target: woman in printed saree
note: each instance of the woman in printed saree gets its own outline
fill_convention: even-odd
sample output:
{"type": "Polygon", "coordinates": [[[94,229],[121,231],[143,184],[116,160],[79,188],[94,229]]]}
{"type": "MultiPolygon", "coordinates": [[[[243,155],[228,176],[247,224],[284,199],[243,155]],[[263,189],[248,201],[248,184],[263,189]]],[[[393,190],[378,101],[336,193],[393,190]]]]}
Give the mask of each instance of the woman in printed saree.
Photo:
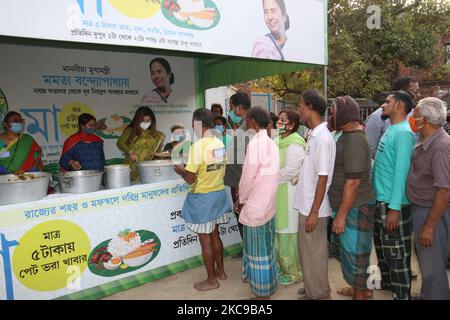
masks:
{"type": "Polygon", "coordinates": [[[136,163],[139,162],[148,161],[153,159],[156,153],[162,150],[165,134],[157,130],[155,116],[152,110],[147,107],[140,107],[136,112],[134,117],[131,123],[123,132],[117,143],[118,148],[126,154],[125,162],[129,164],[132,170],[131,175],[132,181],[136,181],[139,177],[136,163]]]}
{"type": "Polygon", "coordinates": [[[253,107],[247,114],[246,122],[249,127],[257,132],[249,142],[239,185],[239,197],[235,204],[235,209],[239,214],[239,221],[243,226],[243,267],[242,281],[248,282],[257,299],[267,299],[276,292],[278,284],[278,276],[274,246],[275,230],[275,215],[276,211],[275,200],[279,179],[279,153],[277,145],[269,136],[267,130],[271,120],[270,114],[261,107],[253,107]]]}
{"type": "Polygon", "coordinates": [[[25,126],[25,121],[20,113],[12,111],[7,113],[3,121],[5,132],[0,135],[0,174],[7,174],[21,172],[35,172],[43,170],[42,157],[42,149],[30,135],[23,133],[25,126]]]}
{"type": "Polygon", "coordinates": [[[371,168],[371,155],[367,137],[361,124],[359,107],[355,100],[348,96],[338,97],[332,107],[331,126],[333,130],[342,130],[342,134],[336,144],[336,157],[331,187],[328,194],[333,211],[334,218],[332,228],[333,232],[339,237],[339,247],[340,261],[344,278],[350,287],[338,290],[338,294],[352,297],[358,300],[363,300],[372,295],[367,286],[367,280],[369,275],[367,271],[370,265],[370,256],[372,249],[372,243],[375,219],[375,205],[370,176],[371,168]]]}
{"type": "Polygon", "coordinates": [[[276,223],[275,246],[279,271],[280,284],[286,285],[301,281],[303,277],[301,271],[298,253],[298,213],[294,208],[293,202],[295,194],[297,180],[305,155],[306,142],[297,132],[300,122],[298,114],[293,110],[288,109],[280,112],[277,124],[280,135],[275,138],[275,142],[278,146],[280,155],[280,171],[279,184],[276,199],[276,223]]]}
{"type": "Polygon", "coordinates": [[[60,166],[66,171],[89,170],[96,170],[103,171],[106,163],[104,152],[104,144],[102,139],[95,134],[95,130],[96,120],[94,116],[85,113],[80,115],[78,119],[79,131],[68,138],[64,144],[60,160],[60,166]]]}

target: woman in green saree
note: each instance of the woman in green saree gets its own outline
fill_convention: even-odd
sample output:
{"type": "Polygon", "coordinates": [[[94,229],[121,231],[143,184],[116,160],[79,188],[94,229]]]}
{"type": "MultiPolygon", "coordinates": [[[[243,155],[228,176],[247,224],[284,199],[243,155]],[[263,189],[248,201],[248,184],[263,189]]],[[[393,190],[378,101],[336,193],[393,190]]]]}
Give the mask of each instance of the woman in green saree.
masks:
{"type": "Polygon", "coordinates": [[[298,114],[292,110],[288,109],[280,112],[277,124],[280,135],[274,139],[279,147],[280,161],[280,170],[279,185],[276,197],[276,222],[275,247],[279,269],[279,283],[285,285],[301,281],[303,277],[301,272],[298,254],[298,213],[294,208],[293,204],[297,180],[305,155],[305,141],[297,132],[300,122],[298,114]]]}
{"type": "Polygon", "coordinates": [[[126,154],[125,163],[128,163],[132,169],[131,176],[132,181],[138,180],[139,176],[137,168],[137,162],[141,162],[151,160],[154,158],[155,153],[160,152],[163,146],[163,142],[166,136],[161,132],[157,131],[155,115],[151,109],[147,107],[140,107],[136,112],[134,117],[131,123],[123,132],[117,143],[118,148],[126,154]]]}
{"type": "Polygon", "coordinates": [[[24,120],[20,113],[12,111],[7,113],[3,121],[5,132],[0,135],[0,174],[7,174],[19,172],[34,172],[43,170],[42,157],[42,149],[30,135],[22,133],[24,130],[24,120]]]}

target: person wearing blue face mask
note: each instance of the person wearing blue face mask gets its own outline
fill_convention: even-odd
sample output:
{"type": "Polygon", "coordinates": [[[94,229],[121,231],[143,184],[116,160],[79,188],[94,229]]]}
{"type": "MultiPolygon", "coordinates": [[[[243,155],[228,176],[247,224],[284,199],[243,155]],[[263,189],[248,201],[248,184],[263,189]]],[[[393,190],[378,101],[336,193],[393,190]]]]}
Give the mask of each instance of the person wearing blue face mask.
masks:
{"type": "Polygon", "coordinates": [[[42,149],[30,135],[23,133],[25,126],[25,121],[19,112],[12,111],[7,113],[3,121],[4,133],[0,134],[0,174],[4,174],[22,172],[34,172],[43,170],[42,157],[42,149]]]}
{"type": "Polygon", "coordinates": [[[94,116],[85,113],[80,115],[78,119],[79,131],[71,136],[65,141],[59,163],[62,169],[66,171],[91,170],[98,170],[103,171],[106,163],[104,152],[104,144],[102,139],[95,134],[95,128],[96,120],[94,116]]]}
{"type": "Polygon", "coordinates": [[[164,152],[169,152],[171,153],[174,148],[181,144],[186,140],[185,133],[184,134],[185,127],[181,124],[177,124],[173,126],[172,126],[170,130],[171,132],[171,142],[167,143],[164,147],[164,152]]]}
{"type": "Polygon", "coordinates": [[[235,129],[237,129],[238,128],[245,117],[239,116],[236,114],[234,109],[231,109],[228,114],[228,121],[230,125],[230,128],[235,129]]]}
{"type": "MultiPolygon", "coordinates": [[[[227,151],[230,151],[228,158],[224,180],[225,185],[231,188],[231,193],[234,204],[238,199],[239,190],[238,189],[239,183],[242,173],[242,169],[245,157],[246,147],[250,138],[245,136],[245,132],[249,129],[246,123],[246,117],[251,108],[251,102],[249,96],[243,92],[239,92],[230,97],[230,111],[228,114],[231,126],[235,131],[233,134],[227,151]]],[[[239,229],[241,237],[243,237],[243,225],[239,223],[239,229]]],[[[242,258],[242,251],[241,253],[234,255],[233,258],[242,258]]],[[[239,215],[235,212],[237,220],[239,220],[239,215]]]]}
{"type": "Polygon", "coordinates": [[[226,134],[227,123],[226,119],[222,116],[217,116],[214,120],[214,129],[219,139],[221,139],[225,146],[227,148],[229,144],[230,140],[231,137],[226,134]]]}

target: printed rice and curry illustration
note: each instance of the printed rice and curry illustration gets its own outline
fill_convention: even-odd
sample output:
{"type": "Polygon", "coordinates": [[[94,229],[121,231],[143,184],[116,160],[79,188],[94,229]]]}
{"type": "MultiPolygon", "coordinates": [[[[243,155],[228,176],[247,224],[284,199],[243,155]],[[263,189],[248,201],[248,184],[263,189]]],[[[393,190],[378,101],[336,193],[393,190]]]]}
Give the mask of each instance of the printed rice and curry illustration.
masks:
{"type": "Polygon", "coordinates": [[[218,9],[214,3],[210,0],[164,0],[162,4],[162,8],[169,17],[174,19],[169,19],[176,25],[184,27],[196,27],[202,29],[207,29],[211,28],[218,23],[220,16],[218,9]]]}
{"type": "Polygon", "coordinates": [[[159,252],[161,245],[159,238],[152,232],[144,230],[134,231],[130,229],[125,229],[118,233],[116,237],[101,243],[93,250],[89,258],[89,269],[95,274],[103,276],[112,276],[136,270],[144,266],[154,259],[159,252]]]}

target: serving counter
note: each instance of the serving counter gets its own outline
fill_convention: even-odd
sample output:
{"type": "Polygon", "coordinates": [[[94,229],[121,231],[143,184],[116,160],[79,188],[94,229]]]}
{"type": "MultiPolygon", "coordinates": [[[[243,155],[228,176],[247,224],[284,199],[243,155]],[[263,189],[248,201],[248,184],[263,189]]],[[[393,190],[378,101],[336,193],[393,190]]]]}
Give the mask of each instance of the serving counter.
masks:
{"type": "MultiPolygon", "coordinates": [[[[179,215],[189,186],[182,179],[150,184],[141,184],[119,189],[107,190],[85,194],[57,194],[48,196],[42,200],[0,207],[0,281],[0,299],[96,299],[203,264],[198,236],[186,227],[184,219],[179,215]]],[[[226,254],[232,254],[240,250],[241,239],[235,217],[230,213],[230,222],[219,227],[226,254]]]]}

